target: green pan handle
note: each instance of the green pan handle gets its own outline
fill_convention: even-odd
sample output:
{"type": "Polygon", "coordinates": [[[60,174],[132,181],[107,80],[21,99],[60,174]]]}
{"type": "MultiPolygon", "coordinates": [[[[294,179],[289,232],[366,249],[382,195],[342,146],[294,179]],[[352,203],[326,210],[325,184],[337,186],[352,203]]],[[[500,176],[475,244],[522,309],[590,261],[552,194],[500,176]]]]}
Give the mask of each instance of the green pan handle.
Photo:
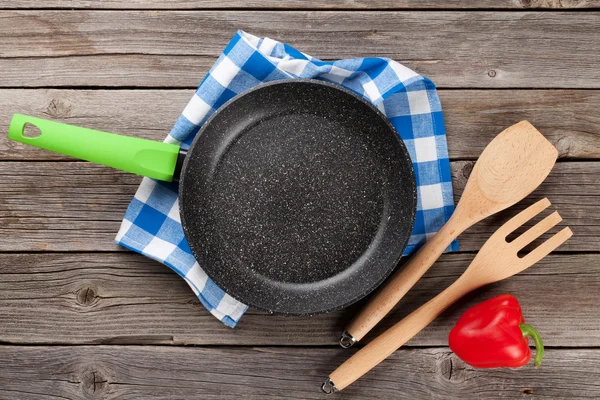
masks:
{"type": "Polygon", "coordinates": [[[44,149],[140,175],[159,180],[172,182],[180,149],[177,145],[109,133],[46,120],[19,114],[14,114],[9,129],[8,137],[13,140],[44,149]],[[24,137],[24,129],[27,124],[37,127],[41,133],[38,137],[24,137]]]}

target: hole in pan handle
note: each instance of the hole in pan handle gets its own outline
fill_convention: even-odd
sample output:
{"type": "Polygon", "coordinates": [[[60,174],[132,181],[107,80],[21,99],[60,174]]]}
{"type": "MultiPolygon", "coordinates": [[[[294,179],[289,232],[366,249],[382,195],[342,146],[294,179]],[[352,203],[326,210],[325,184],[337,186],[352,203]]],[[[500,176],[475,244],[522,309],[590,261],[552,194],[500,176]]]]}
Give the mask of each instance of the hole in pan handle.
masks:
{"type": "Polygon", "coordinates": [[[51,121],[15,113],[11,121],[8,134],[9,139],[65,155],[111,167],[155,179],[170,182],[178,179],[184,154],[177,145],[120,135],[51,121]],[[37,128],[41,133],[34,137],[29,137],[24,134],[24,128],[29,124],[37,128]]]}

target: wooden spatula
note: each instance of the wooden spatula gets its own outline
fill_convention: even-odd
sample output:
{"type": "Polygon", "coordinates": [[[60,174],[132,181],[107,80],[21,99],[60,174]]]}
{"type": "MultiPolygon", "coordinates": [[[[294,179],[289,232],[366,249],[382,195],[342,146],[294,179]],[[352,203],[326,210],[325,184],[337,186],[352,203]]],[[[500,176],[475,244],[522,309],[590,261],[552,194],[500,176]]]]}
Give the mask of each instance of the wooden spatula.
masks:
{"type": "Polygon", "coordinates": [[[561,221],[559,213],[554,212],[509,243],[505,240],[509,234],[549,206],[549,199],[542,199],[514,217],[502,226],[487,240],[465,272],[452,285],[428,302],[396,324],[359,351],[333,372],[321,388],[327,393],[343,389],[381,362],[424,328],[448,307],[466,294],[484,285],[502,280],[521,272],[542,259],[572,236],[571,230],[566,227],[523,257],[518,257],[518,252],[561,221]]]}
{"type": "Polygon", "coordinates": [[[549,173],[556,162],[558,151],[533,125],[526,121],[521,121],[503,131],[490,142],[481,154],[472,171],[460,200],[451,218],[434,237],[429,240],[408,262],[401,271],[391,278],[357,315],[341,336],[340,345],[346,348],[360,340],[390,311],[415,284],[459,234],[481,220],[513,205],[524,198],[540,185],[549,173]]]}

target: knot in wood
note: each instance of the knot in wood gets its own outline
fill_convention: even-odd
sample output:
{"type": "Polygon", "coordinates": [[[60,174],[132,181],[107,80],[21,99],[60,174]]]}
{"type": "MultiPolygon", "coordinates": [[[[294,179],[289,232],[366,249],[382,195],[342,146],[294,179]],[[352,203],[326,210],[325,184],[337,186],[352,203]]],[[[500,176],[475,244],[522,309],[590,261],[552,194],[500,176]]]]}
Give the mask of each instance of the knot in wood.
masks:
{"type": "Polygon", "coordinates": [[[585,5],[585,0],[519,0],[520,4],[522,8],[551,8],[555,9],[568,8],[576,8],[585,5]]]}
{"type": "Polygon", "coordinates": [[[449,352],[443,354],[438,360],[438,366],[440,373],[443,377],[446,380],[453,383],[460,383],[465,381],[467,377],[466,366],[464,362],[454,355],[454,353],[449,352]]]}
{"type": "Polygon", "coordinates": [[[84,372],[81,380],[83,392],[87,395],[86,397],[98,398],[103,396],[101,395],[108,390],[108,381],[103,373],[96,369],[89,369],[84,372]]]}
{"type": "Polygon", "coordinates": [[[533,393],[533,389],[531,388],[522,388],[520,391],[521,394],[524,395],[532,395],[533,393]]]}
{"type": "Polygon", "coordinates": [[[496,71],[492,69],[493,70],[489,70],[488,72],[488,76],[492,78],[496,77],[497,73],[496,71]]]}
{"type": "Polygon", "coordinates": [[[573,140],[568,136],[564,136],[560,138],[555,142],[555,146],[559,152],[559,156],[565,157],[572,156],[573,150],[573,140]]]}
{"type": "Polygon", "coordinates": [[[67,117],[71,115],[71,104],[63,100],[55,98],[52,98],[45,112],[49,116],[55,118],[60,118],[67,117]]]}
{"type": "Polygon", "coordinates": [[[474,162],[466,162],[462,169],[462,173],[464,178],[467,179],[469,178],[474,167],[474,162]]]}
{"type": "Polygon", "coordinates": [[[78,304],[85,306],[89,306],[93,304],[96,298],[96,294],[93,288],[89,287],[85,287],[79,290],[78,289],[76,296],[78,304]]]}

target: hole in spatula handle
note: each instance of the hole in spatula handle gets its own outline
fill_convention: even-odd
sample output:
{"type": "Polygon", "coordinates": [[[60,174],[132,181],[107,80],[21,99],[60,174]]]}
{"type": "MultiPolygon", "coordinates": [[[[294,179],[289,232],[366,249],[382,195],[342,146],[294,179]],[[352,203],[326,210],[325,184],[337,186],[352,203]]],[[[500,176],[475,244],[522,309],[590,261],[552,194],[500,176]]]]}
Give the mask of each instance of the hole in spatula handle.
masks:
{"type": "Polygon", "coordinates": [[[40,129],[36,126],[30,123],[26,123],[24,126],[23,131],[23,136],[27,138],[35,138],[40,137],[42,133],[40,129]]]}

